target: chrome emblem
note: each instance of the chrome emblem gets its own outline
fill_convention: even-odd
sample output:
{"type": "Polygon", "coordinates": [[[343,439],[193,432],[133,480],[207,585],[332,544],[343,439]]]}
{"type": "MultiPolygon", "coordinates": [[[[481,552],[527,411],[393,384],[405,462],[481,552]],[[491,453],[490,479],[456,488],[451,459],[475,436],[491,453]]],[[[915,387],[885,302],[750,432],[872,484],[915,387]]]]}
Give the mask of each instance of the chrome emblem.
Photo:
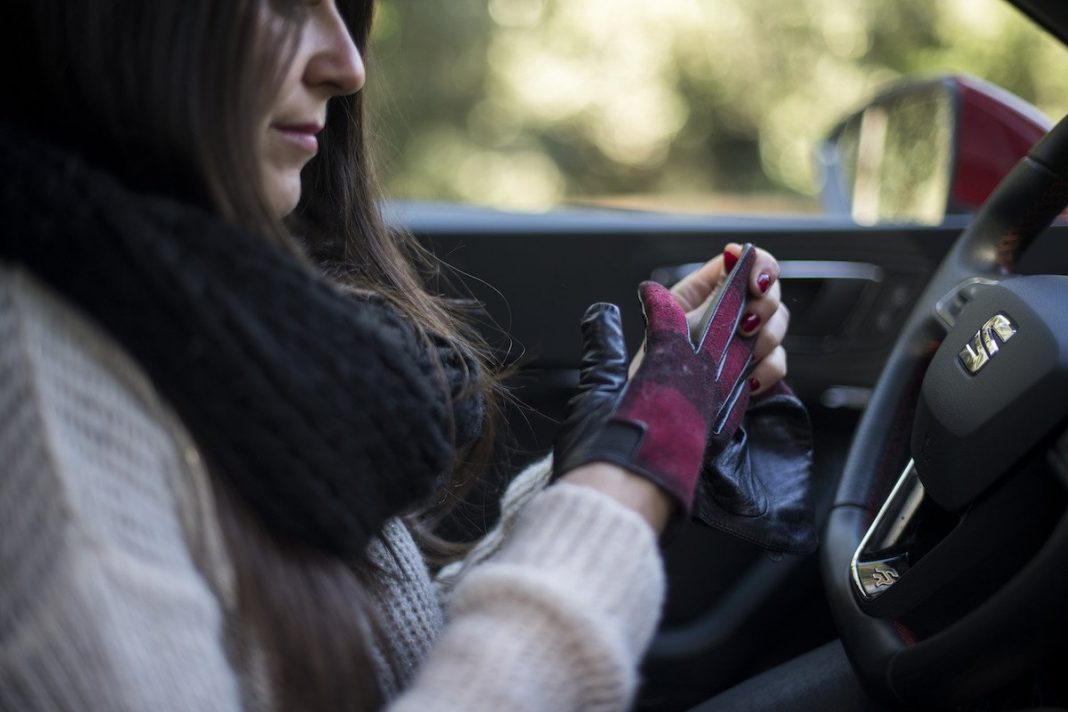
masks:
{"type": "Polygon", "coordinates": [[[998,313],[985,322],[958,354],[958,358],[971,375],[976,375],[998,352],[1001,344],[1007,343],[1017,332],[1016,327],[1006,315],[998,313]]]}
{"type": "Polygon", "coordinates": [[[872,574],[872,583],[875,588],[884,587],[888,587],[894,584],[899,579],[899,575],[893,568],[887,567],[883,569],[875,568],[872,574]]]}

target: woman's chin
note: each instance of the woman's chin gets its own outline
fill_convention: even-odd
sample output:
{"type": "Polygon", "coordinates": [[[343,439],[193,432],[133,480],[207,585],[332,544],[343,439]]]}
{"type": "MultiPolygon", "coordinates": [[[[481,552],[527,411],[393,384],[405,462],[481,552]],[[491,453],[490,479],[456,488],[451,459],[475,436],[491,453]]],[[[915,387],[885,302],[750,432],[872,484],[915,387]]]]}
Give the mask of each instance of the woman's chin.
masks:
{"type": "Polygon", "coordinates": [[[267,183],[265,193],[269,207],[273,216],[279,219],[284,218],[295,210],[301,197],[301,184],[299,172],[293,172],[292,176],[288,171],[284,173],[276,172],[270,172],[267,177],[267,183]]]}

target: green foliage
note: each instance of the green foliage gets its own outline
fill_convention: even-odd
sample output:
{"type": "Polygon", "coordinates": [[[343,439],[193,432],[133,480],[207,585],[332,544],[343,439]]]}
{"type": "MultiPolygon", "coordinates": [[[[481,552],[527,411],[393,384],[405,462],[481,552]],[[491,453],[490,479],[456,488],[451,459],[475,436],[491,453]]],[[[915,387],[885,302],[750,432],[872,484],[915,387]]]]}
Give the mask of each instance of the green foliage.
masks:
{"type": "Polygon", "coordinates": [[[1005,87],[1057,118],[1068,110],[1068,52],[1001,0],[444,0],[380,0],[370,63],[369,91],[390,194],[400,197],[467,201],[509,207],[544,208],[560,202],[620,196],[657,196],[662,204],[708,206],[707,196],[756,193],[813,196],[819,188],[812,161],[814,144],[836,123],[884,85],[903,76],[949,72],[974,74],[1005,87]]]}

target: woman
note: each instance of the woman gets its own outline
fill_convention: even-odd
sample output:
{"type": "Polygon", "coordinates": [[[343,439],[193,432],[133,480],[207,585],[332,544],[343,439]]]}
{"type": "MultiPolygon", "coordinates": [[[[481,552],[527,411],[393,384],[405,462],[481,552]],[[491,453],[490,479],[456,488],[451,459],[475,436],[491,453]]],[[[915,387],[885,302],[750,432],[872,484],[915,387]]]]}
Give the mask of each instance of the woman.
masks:
{"type": "MultiPolygon", "coordinates": [[[[517,479],[535,494],[512,498],[498,549],[464,574],[449,596],[447,626],[415,539],[397,516],[424,509],[468,480],[491,431],[495,385],[480,342],[446,303],[427,293],[415,267],[416,247],[385,232],[375,206],[361,118],[362,55],[372,15],[371,1],[168,0],[77,3],[37,0],[10,9],[0,37],[8,99],[0,132],[0,216],[0,454],[0,707],[7,709],[372,709],[612,709],[625,707],[636,685],[636,664],[655,627],[663,586],[655,534],[691,501],[710,419],[732,384],[677,381],[678,361],[694,358],[682,309],[664,292],[642,287],[651,325],[648,353],[624,396],[575,404],[579,418],[557,460],[559,482],[541,490],[552,466],[541,461],[517,479]],[[676,463],[617,437],[636,425],[664,434],[663,414],[685,412],[688,441],[676,463]]],[[[758,330],[754,378],[766,388],[783,376],[786,314],[779,306],[774,259],[748,251],[724,293],[751,292],[747,335],[758,330]]],[[[612,309],[589,313],[586,386],[620,360],[612,309]]],[[[725,271],[718,257],[675,291],[692,319],[725,271]]],[[[718,358],[735,345],[732,320],[716,345],[718,358]]]]}

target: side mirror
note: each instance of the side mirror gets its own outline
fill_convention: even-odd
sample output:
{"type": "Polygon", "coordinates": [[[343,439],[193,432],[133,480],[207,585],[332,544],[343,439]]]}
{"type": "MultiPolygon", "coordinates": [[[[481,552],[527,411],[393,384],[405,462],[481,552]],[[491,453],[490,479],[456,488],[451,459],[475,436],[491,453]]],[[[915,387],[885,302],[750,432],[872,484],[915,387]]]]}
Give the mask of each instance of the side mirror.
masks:
{"type": "Polygon", "coordinates": [[[866,107],[841,122],[820,146],[819,157],[823,171],[823,202],[827,212],[848,215],[859,224],[896,223],[940,224],[947,215],[972,213],[978,209],[1004,176],[1052,126],[1052,122],[1030,104],[999,88],[972,77],[949,76],[921,82],[909,82],[893,87],[877,96],[866,107]]]}

